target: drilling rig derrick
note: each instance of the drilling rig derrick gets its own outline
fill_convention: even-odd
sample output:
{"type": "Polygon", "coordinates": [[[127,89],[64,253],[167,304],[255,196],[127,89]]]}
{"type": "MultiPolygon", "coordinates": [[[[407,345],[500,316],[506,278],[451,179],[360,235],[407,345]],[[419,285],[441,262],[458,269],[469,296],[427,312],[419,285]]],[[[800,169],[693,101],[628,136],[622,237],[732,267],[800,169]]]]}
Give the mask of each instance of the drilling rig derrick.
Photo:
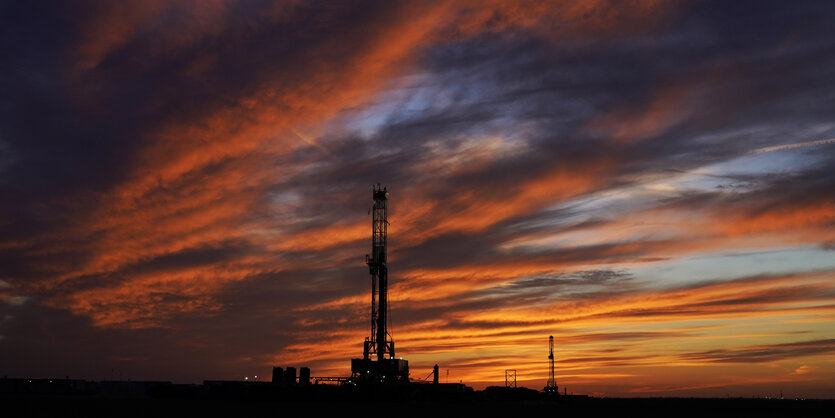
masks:
{"type": "Polygon", "coordinates": [[[549,377],[544,390],[547,393],[554,394],[558,394],[558,388],[556,384],[555,377],[555,368],[554,345],[554,340],[553,336],[549,336],[549,377]]]}
{"type": "Polygon", "coordinates": [[[371,278],[372,295],[371,302],[371,336],[364,340],[363,359],[352,359],[352,379],[357,382],[368,383],[379,383],[408,382],[408,362],[404,360],[395,358],[395,347],[394,342],[388,330],[388,300],[387,296],[388,282],[387,247],[387,228],[389,224],[387,214],[389,193],[379,183],[372,188],[373,193],[372,220],[372,253],[365,256],[371,278]]]}

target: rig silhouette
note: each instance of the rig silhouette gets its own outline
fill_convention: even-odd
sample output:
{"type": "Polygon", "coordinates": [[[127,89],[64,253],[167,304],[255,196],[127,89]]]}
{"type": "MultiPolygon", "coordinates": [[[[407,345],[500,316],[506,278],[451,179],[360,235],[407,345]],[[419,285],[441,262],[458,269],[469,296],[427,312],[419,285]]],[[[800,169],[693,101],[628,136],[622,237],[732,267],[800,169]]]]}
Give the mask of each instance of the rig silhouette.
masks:
{"type": "MultiPolygon", "coordinates": [[[[347,377],[311,377],[308,367],[301,368],[297,382],[302,385],[324,383],[369,387],[396,386],[402,387],[416,384],[426,388],[426,383],[431,383],[434,390],[457,393],[472,392],[472,388],[467,387],[462,383],[439,383],[439,366],[435,364],[431,373],[423,379],[410,379],[409,361],[396,357],[395,342],[388,328],[390,309],[388,301],[388,264],[387,260],[388,240],[388,222],[389,194],[387,188],[378,183],[372,186],[372,206],[368,212],[372,215],[371,232],[371,253],[365,256],[371,280],[370,335],[365,338],[363,346],[363,358],[351,358],[351,375],[347,377]]],[[[559,395],[554,374],[554,338],[549,336],[549,377],[544,392],[550,395],[559,395]]],[[[284,382],[284,384],[295,382],[296,367],[289,367],[285,370],[279,367],[273,367],[273,382],[284,382]]],[[[513,385],[504,384],[508,388],[516,388],[514,370],[513,377],[513,385]]]]}
{"type": "Polygon", "coordinates": [[[364,342],[363,358],[351,360],[352,381],[364,383],[402,383],[409,382],[409,370],[408,361],[395,357],[395,344],[391,335],[388,331],[388,277],[387,254],[388,201],[389,195],[387,189],[379,184],[373,187],[372,226],[372,253],[365,256],[371,278],[371,336],[366,338],[364,342]]]}
{"type": "MultiPolygon", "coordinates": [[[[330,383],[369,386],[421,383],[427,383],[428,378],[416,381],[410,380],[408,360],[396,357],[394,341],[388,327],[388,319],[390,312],[388,301],[388,278],[387,247],[389,191],[379,183],[372,187],[372,206],[369,211],[372,215],[371,235],[372,239],[371,253],[365,256],[371,280],[370,336],[365,338],[362,358],[351,358],[351,375],[347,377],[311,377],[307,368],[302,368],[305,372],[304,376],[300,374],[298,380],[299,384],[315,383],[330,383]]],[[[289,367],[285,370],[280,367],[273,367],[273,382],[292,382],[295,377],[295,367],[289,367]]],[[[466,390],[464,384],[439,384],[439,369],[436,363],[431,374],[433,385],[445,386],[447,390],[460,391],[466,390]]]]}

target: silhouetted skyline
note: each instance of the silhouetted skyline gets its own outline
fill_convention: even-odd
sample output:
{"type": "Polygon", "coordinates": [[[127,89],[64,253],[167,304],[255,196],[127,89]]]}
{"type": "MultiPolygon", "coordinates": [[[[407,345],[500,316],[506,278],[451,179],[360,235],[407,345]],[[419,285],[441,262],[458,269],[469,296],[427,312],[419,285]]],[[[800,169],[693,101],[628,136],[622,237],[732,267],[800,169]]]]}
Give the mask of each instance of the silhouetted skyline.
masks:
{"type": "Polygon", "coordinates": [[[388,231],[388,328],[414,376],[425,376],[438,363],[442,378],[480,388],[503,384],[505,370],[517,370],[518,386],[543,389],[549,376],[548,335],[554,335],[556,383],[572,392],[611,396],[750,396],[772,394],[835,397],[835,255],[835,103],[835,3],[816,1],[515,1],[189,2],[3,2],[0,14],[0,375],[108,380],[113,373],[137,380],[188,382],[270,375],[273,366],[303,365],[319,376],[347,376],[368,332],[369,188],[380,181],[392,191],[388,231]]]}

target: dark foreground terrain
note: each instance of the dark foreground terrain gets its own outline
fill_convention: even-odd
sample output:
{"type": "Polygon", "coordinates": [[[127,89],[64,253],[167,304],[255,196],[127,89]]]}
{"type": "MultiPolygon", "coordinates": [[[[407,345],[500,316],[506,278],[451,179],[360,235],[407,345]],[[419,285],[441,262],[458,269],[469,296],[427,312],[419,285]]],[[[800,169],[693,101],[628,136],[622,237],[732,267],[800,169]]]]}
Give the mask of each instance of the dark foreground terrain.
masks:
{"type": "Polygon", "coordinates": [[[605,416],[696,416],[713,418],[718,416],[751,417],[782,416],[786,417],[835,416],[835,400],[664,398],[593,398],[585,396],[549,394],[526,388],[489,387],[478,392],[462,384],[423,384],[413,383],[378,385],[352,385],[300,384],[294,381],[284,383],[229,381],[207,381],[200,385],[173,384],[169,382],[135,381],[92,381],[64,379],[4,379],[0,380],[0,417],[227,417],[264,416],[281,417],[338,415],[345,416],[373,415],[388,418],[407,416],[436,417],[474,417],[575,416],[580,417],[605,416]]]}
{"type": "Polygon", "coordinates": [[[1,416],[16,417],[246,417],[322,416],[329,415],[339,416],[381,415],[388,417],[411,416],[434,417],[474,417],[571,416],[582,417],[605,416],[697,416],[710,417],[723,416],[754,417],[779,416],[785,417],[832,416],[835,411],[835,400],[727,399],[657,398],[644,399],[606,398],[539,400],[491,400],[476,397],[459,401],[407,400],[395,402],[355,401],[239,399],[171,398],[79,396],[36,394],[0,394],[0,403],[4,412],[1,416]]]}

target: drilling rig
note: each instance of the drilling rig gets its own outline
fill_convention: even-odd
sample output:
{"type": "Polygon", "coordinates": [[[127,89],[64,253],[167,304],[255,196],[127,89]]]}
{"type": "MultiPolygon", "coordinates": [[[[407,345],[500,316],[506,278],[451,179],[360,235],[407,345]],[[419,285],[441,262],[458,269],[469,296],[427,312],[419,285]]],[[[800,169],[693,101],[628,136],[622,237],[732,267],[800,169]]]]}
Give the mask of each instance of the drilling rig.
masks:
{"type": "Polygon", "coordinates": [[[555,365],[554,348],[554,340],[553,336],[549,336],[549,376],[548,380],[544,389],[545,392],[551,394],[558,394],[558,388],[555,381],[555,370],[554,363],[555,365]]]}
{"type": "Polygon", "coordinates": [[[387,214],[389,194],[386,188],[378,184],[372,187],[373,205],[371,209],[372,217],[372,253],[365,256],[371,278],[371,335],[364,340],[363,359],[351,359],[352,379],[356,383],[370,384],[408,382],[409,378],[408,361],[396,358],[394,342],[388,330],[387,318],[389,309],[387,296],[388,284],[387,243],[387,228],[389,224],[387,214]]]}

